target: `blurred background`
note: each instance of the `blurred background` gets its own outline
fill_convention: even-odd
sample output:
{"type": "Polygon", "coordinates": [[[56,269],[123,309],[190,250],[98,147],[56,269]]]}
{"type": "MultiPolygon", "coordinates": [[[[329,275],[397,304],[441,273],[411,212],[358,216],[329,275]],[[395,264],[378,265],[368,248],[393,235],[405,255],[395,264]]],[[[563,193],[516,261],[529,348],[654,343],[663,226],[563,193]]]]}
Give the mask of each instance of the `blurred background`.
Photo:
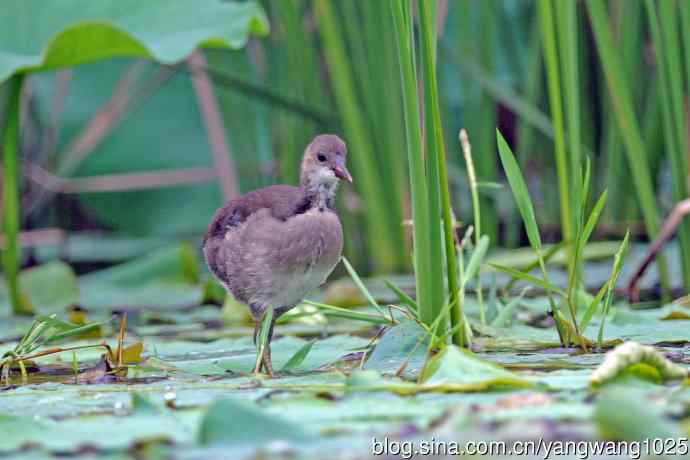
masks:
{"type": "MultiPolygon", "coordinates": [[[[354,185],[343,187],[338,200],[346,231],[346,255],[360,272],[367,274],[410,272],[409,187],[397,51],[387,1],[261,1],[270,22],[270,35],[252,38],[243,50],[203,50],[179,65],[166,66],[143,60],[117,59],[31,75],[25,82],[22,138],[21,219],[23,267],[59,257],[84,273],[186,240],[195,249],[215,210],[226,200],[253,189],[275,183],[297,183],[300,158],[307,143],[316,133],[335,132],[348,141],[354,185]]],[[[460,127],[468,130],[480,184],[483,233],[491,236],[492,248],[527,245],[522,223],[499,164],[494,131],[499,128],[515,151],[527,179],[545,242],[561,240],[557,167],[554,152],[554,127],[547,89],[544,37],[536,3],[517,0],[440,0],[438,8],[438,74],[451,189],[456,214],[463,225],[472,223],[472,211],[464,161],[457,140],[460,127]]],[[[690,43],[688,23],[674,25],[675,44],[664,34],[666,51],[678,53],[669,75],[660,70],[648,14],[642,1],[612,0],[604,3],[617,64],[614,69],[624,85],[611,88],[587,8],[577,7],[574,80],[562,72],[563,81],[573,81],[579,93],[580,152],[591,160],[593,197],[608,187],[609,202],[593,240],[620,240],[628,227],[637,241],[648,239],[639,204],[650,198],[660,221],[687,190],[687,151],[680,148],[687,135],[686,101],[688,74],[683,71],[682,45],[690,43]],[[630,166],[633,161],[651,177],[653,197],[642,195],[630,166]],[[664,95],[681,109],[680,125],[666,106],[664,95]],[[680,101],[663,92],[666,77],[671,91],[680,88],[680,101]],[[642,145],[627,144],[628,130],[634,130],[642,145]],[[615,98],[628,98],[633,113],[626,112],[615,98]]],[[[685,46],[686,63],[690,74],[690,48],[685,46]]]]}

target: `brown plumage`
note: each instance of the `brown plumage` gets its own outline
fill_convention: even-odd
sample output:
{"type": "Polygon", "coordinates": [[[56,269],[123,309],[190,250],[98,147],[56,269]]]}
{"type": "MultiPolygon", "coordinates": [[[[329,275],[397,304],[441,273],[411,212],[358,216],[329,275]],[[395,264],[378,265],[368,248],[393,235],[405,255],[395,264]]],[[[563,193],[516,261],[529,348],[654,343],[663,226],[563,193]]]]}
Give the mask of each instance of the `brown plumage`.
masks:
{"type": "MultiPolygon", "coordinates": [[[[273,320],[302,301],[305,295],[323,283],[340,260],[343,244],[342,228],[334,204],[335,193],[340,180],[353,181],[345,165],[347,152],[344,142],[336,135],[319,135],[306,148],[301,167],[300,186],[276,185],[253,191],[231,201],[217,211],[203,239],[203,251],[210,270],[236,299],[248,305],[258,326],[266,310],[271,307],[274,311],[273,320]]],[[[262,366],[272,375],[270,345],[255,372],[262,366]]]]}

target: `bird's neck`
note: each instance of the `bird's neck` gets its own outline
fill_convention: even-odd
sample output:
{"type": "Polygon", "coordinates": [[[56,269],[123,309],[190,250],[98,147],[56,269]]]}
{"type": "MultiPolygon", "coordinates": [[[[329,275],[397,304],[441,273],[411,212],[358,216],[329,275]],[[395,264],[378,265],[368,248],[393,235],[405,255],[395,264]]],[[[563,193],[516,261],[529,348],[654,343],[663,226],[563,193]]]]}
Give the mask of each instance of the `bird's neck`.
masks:
{"type": "Polygon", "coordinates": [[[323,182],[311,183],[308,181],[302,185],[305,191],[305,197],[311,208],[318,209],[322,211],[329,209],[334,209],[335,196],[337,189],[337,182],[327,183],[323,182]]]}

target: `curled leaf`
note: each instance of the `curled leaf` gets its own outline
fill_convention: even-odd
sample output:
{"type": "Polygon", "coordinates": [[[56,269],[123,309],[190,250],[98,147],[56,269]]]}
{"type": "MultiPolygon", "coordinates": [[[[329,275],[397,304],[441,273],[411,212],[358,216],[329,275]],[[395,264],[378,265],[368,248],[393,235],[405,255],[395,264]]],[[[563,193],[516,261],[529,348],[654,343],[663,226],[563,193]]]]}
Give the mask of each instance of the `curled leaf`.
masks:
{"type": "Polygon", "coordinates": [[[590,385],[598,386],[614,380],[621,375],[628,374],[659,382],[670,380],[682,379],[688,376],[688,370],[670,361],[653,347],[630,341],[622,344],[607,353],[603,362],[593,373],[590,377],[590,385]]]}

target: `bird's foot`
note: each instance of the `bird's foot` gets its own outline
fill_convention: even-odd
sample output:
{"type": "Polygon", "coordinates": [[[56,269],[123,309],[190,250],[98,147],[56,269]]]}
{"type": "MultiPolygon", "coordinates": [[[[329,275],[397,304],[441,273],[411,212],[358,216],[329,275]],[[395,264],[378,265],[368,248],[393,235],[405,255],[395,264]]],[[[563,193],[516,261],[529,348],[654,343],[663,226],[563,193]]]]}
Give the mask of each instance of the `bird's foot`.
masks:
{"type": "Polygon", "coordinates": [[[260,348],[258,353],[255,367],[253,371],[254,374],[262,374],[264,370],[269,377],[274,377],[271,356],[270,345],[267,345],[262,351],[260,348]]]}

